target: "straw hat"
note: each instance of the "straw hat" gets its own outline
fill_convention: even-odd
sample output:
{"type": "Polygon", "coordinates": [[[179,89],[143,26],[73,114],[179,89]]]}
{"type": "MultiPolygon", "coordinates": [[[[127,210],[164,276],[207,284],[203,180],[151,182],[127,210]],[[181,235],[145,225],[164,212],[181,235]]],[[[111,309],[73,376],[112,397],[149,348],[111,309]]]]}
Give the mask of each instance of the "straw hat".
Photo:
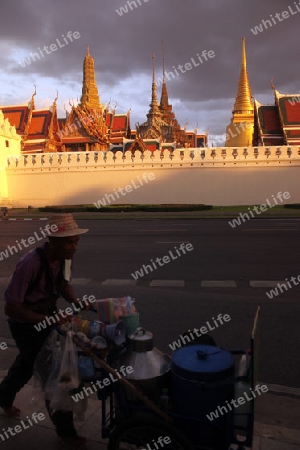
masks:
{"type": "Polygon", "coordinates": [[[82,229],[78,227],[78,225],[74,219],[72,214],[66,213],[68,214],[59,214],[50,216],[48,220],[48,225],[49,223],[51,229],[50,236],[55,237],[68,237],[80,235],[86,233],[89,229],[82,229]],[[52,231],[52,228],[55,224],[57,228],[57,231],[52,231]]]}

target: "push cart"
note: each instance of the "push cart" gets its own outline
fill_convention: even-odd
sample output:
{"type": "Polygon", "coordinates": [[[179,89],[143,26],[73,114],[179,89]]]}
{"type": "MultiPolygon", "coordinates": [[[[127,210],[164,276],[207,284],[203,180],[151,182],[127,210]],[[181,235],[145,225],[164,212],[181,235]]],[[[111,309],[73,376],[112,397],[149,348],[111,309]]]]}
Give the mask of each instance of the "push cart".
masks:
{"type": "MultiPolygon", "coordinates": [[[[108,383],[104,389],[98,390],[97,395],[102,404],[102,438],[108,439],[108,450],[156,450],[164,448],[168,450],[220,450],[237,449],[242,450],[252,447],[254,418],[254,390],[257,383],[258,329],[260,306],[256,312],[254,323],[251,335],[251,345],[249,350],[230,350],[235,362],[234,385],[235,407],[231,406],[229,401],[215,410],[212,417],[197,413],[202,406],[199,401],[197,407],[190,402],[190,413],[182,413],[174,407],[172,387],[167,385],[158,403],[145,396],[137,383],[133,384],[122,378],[116,382],[108,383]],[[236,400],[242,398],[247,391],[249,401],[236,400]],[[227,414],[224,413],[224,407],[227,406],[227,414]]],[[[127,350],[127,342],[106,355],[105,360],[92,351],[87,352],[98,365],[98,380],[104,380],[116,373],[114,369],[115,363],[123,352],[127,350]]],[[[193,384],[195,391],[195,401],[201,400],[203,391],[203,382],[193,384]],[[201,393],[199,398],[199,388],[201,393]]],[[[75,343],[86,352],[84,347],[75,337],[75,343]]],[[[210,392],[220,391],[220,386],[210,392]]],[[[207,400],[207,393],[203,398],[207,400]]]]}

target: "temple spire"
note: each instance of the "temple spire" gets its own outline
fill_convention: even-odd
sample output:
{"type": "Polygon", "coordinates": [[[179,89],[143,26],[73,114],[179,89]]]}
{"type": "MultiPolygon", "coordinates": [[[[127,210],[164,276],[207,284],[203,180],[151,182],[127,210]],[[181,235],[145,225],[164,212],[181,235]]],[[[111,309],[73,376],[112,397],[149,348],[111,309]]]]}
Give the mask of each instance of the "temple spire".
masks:
{"type": "Polygon", "coordinates": [[[241,69],[239,81],[238,86],[238,91],[235,102],[233,110],[233,114],[238,113],[252,113],[254,110],[253,105],[251,99],[252,98],[251,93],[250,85],[247,72],[246,61],[246,57],[245,36],[242,39],[242,56],[241,69]]]}
{"type": "Polygon", "coordinates": [[[161,108],[170,106],[169,105],[169,102],[168,95],[166,79],[165,62],[165,57],[164,40],[162,40],[162,47],[163,65],[163,81],[161,98],[160,102],[160,106],[161,108]]]}
{"type": "Polygon", "coordinates": [[[159,109],[159,106],[157,96],[156,76],[155,73],[155,56],[153,52],[152,54],[152,98],[151,100],[149,114],[148,112],[147,116],[149,119],[155,117],[161,117],[161,113],[159,109]]]}
{"type": "Polygon", "coordinates": [[[226,138],[225,147],[239,147],[252,145],[254,120],[254,107],[252,103],[252,98],[249,80],[248,77],[246,63],[246,55],[245,38],[242,38],[242,58],[240,75],[238,85],[238,90],[232,113],[231,121],[226,130],[226,138]]]}
{"type": "Polygon", "coordinates": [[[86,54],[83,65],[83,78],[82,95],[80,101],[80,105],[89,109],[93,110],[97,110],[101,109],[100,99],[96,82],[96,77],[94,64],[94,60],[90,54],[89,46],[87,46],[86,54]]]}

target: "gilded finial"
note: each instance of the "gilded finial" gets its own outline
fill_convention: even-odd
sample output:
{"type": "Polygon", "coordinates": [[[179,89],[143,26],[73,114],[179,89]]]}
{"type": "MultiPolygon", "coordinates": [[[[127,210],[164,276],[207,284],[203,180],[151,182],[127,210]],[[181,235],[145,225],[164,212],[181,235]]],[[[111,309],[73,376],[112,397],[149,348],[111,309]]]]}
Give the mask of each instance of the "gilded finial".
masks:
{"type": "Polygon", "coordinates": [[[56,97],[54,101],[55,105],[58,99],[58,92],[56,89],[56,97]]]}
{"type": "Polygon", "coordinates": [[[28,104],[28,107],[32,108],[30,109],[33,110],[35,109],[35,105],[34,98],[36,95],[36,85],[34,85],[35,90],[32,96],[31,100],[28,104]]]}
{"type": "Polygon", "coordinates": [[[246,69],[246,48],[245,43],[246,39],[244,36],[242,39],[242,67],[243,65],[246,69]]]}
{"type": "Polygon", "coordinates": [[[90,55],[90,49],[89,45],[87,45],[86,50],[86,55],[90,55]]]}
{"type": "Polygon", "coordinates": [[[163,66],[163,78],[165,82],[165,54],[164,39],[162,39],[162,50],[163,66]]]}
{"type": "Polygon", "coordinates": [[[271,81],[271,87],[274,91],[275,90],[274,79],[272,76],[271,81]]]}
{"type": "Polygon", "coordinates": [[[155,56],[153,52],[152,54],[152,72],[153,78],[152,76],[153,80],[153,84],[156,80],[155,79],[155,56]]]}

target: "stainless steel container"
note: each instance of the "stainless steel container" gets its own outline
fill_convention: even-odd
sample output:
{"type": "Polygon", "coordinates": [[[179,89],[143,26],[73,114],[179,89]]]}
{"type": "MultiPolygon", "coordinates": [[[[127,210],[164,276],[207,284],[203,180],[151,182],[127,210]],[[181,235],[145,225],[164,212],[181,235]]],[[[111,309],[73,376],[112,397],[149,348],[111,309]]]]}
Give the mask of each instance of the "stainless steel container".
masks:
{"type": "MultiPolygon", "coordinates": [[[[133,369],[132,373],[128,374],[126,378],[145,395],[156,404],[158,404],[162,389],[169,386],[169,381],[171,361],[170,357],[154,347],[153,334],[142,328],[138,328],[134,334],[129,337],[129,345],[128,350],[116,361],[115,368],[118,369],[122,366],[126,367],[131,366],[133,369]]],[[[136,405],[141,405],[141,402],[128,390],[122,386],[120,389],[123,399],[127,402],[136,405]]]]}

